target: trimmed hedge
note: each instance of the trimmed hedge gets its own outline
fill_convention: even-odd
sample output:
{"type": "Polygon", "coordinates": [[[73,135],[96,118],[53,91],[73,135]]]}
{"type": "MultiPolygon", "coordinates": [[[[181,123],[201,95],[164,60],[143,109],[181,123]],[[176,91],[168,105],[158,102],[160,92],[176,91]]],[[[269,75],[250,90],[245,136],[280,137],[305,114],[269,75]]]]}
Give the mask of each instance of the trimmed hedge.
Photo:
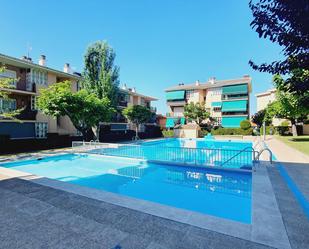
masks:
{"type": "MultiPolygon", "coordinates": [[[[277,129],[276,131],[275,127],[271,126],[266,126],[266,135],[270,135],[270,131],[272,128],[272,135],[277,134],[277,129]]],[[[260,134],[263,135],[264,135],[264,131],[263,133],[264,130],[262,126],[260,129],[260,134]]]]}
{"type": "Polygon", "coordinates": [[[247,130],[251,128],[251,124],[249,120],[242,120],[240,123],[240,128],[244,130],[247,130]]]}
{"type": "Polygon", "coordinates": [[[172,130],[163,130],[162,133],[165,138],[175,137],[174,136],[174,131],[172,130]]]}
{"type": "Polygon", "coordinates": [[[199,137],[202,137],[206,136],[209,132],[210,133],[213,135],[252,135],[253,131],[252,127],[246,130],[239,128],[218,128],[216,129],[212,129],[210,132],[206,130],[201,130],[199,135],[201,136],[199,137]]]}
{"type": "Polygon", "coordinates": [[[211,130],[212,135],[252,135],[253,131],[252,127],[246,130],[239,128],[220,128],[211,130]]]}

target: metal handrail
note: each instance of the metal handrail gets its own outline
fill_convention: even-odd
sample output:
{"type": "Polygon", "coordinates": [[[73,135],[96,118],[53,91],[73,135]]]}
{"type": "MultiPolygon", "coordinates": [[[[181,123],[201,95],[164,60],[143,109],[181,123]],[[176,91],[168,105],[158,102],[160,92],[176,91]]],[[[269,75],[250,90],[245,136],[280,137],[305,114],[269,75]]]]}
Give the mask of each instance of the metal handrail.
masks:
{"type": "Polygon", "coordinates": [[[268,151],[269,153],[269,160],[272,165],[272,159],[273,155],[271,150],[268,148],[264,148],[259,152],[258,153],[258,161],[261,155],[264,151],[268,151]]]}
{"type": "Polygon", "coordinates": [[[256,151],[251,147],[248,147],[244,148],[244,149],[240,151],[236,154],[227,160],[220,164],[220,166],[222,166],[233,159],[234,158],[244,152],[248,152],[247,149],[251,149],[251,150],[254,154],[254,159],[255,157],[255,153],[256,151]]]}

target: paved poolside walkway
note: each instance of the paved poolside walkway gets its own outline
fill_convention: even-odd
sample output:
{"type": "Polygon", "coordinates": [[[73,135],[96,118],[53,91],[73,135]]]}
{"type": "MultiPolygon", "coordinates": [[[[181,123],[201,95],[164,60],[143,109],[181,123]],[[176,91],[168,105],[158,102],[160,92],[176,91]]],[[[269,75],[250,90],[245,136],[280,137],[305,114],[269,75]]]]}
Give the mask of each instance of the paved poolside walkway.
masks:
{"type": "Polygon", "coordinates": [[[29,248],[33,249],[40,248],[63,248],[67,249],[74,248],[81,248],[94,249],[99,248],[122,249],[130,248],[135,249],[143,248],[150,249],[177,249],[226,248],[233,249],[250,248],[261,249],[269,247],[249,241],[173,221],[92,199],[47,187],[27,181],[15,178],[8,179],[0,174],[0,230],[0,248],[29,248]]]}
{"type": "Polygon", "coordinates": [[[287,171],[289,175],[306,198],[309,202],[309,157],[303,153],[287,145],[274,137],[267,139],[266,143],[275,155],[278,161],[280,161],[287,171]]]}
{"type": "Polygon", "coordinates": [[[274,167],[268,167],[269,174],[277,200],[278,205],[283,218],[283,220],[292,248],[309,248],[309,218],[305,213],[303,209],[295,198],[295,194],[291,192],[291,190],[281,176],[277,167],[275,166],[283,166],[286,171],[306,200],[303,201],[309,205],[309,157],[306,155],[287,145],[274,137],[269,137],[266,142],[268,146],[276,156],[278,162],[274,162],[274,167]]]}

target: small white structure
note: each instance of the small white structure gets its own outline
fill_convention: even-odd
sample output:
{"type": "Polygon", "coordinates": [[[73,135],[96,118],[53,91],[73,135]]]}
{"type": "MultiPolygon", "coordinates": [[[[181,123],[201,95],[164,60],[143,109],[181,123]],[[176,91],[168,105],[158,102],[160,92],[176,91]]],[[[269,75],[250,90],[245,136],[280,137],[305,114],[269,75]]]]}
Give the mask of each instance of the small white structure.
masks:
{"type": "Polygon", "coordinates": [[[190,123],[191,124],[181,125],[179,126],[174,128],[174,136],[178,138],[197,138],[199,137],[199,133],[201,129],[199,125],[190,123]]]}

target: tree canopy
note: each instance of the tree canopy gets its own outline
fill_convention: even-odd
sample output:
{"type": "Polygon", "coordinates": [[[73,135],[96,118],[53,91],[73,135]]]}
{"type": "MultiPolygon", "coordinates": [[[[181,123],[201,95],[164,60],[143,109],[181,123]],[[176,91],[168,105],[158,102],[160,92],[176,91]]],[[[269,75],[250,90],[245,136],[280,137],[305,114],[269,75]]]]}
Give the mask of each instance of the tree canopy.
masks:
{"type": "Polygon", "coordinates": [[[272,122],[268,120],[266,120],[264,119],[266,114],[266,109],[263,109],[257,112],[253,115],[252,115],[251,119],[253,123],[254,122],[258,127],[261,127],[262,126],[264,121],[265,121],[267,126],[268,125],[272,122]]]}
{"type": "Polygon", "coordinates": [[[138,126],[148,121],[152,116],[152,112],[146,107],[139,105],[134,105],[126,108],[122,111],[122,114],[131,122],[136,125],[136,139],[138,136],[138,126]]]}
{"type": "Polygon", "coordinates": [[[283,50],[284,59],[280,61],[274,61],[269,64],[265,63],[258,65],[251,61],[250,64],[253,68],[263,72],[268,72],[274,74],[285,74],[296,68],[305,69],[309,69],[309,31],[308,27],[309,19],[309,0],[251,0],[249,6],[252,11],[253,17],[254,18],[250,25],[259,35],[259,36],[267,39],[282,46],[283,50]]]}
{"type": "Polygon", "coordinates": [[[124,109],[122,113],[129,121],[135,124],[141,124],[146,122],[151,118],[152,114],[150,110],[146,107],[139,105],[132,105],[134,106],[130,106],[124,109]]]}
{"type": "Polygon", "coordinates": [[[116,55],[113,49],[109,46],[107,42],[103,41],[97,41],[88,47],[86,53],[84,57],[84,65],[82,85],[89,93],[94,93],[99,99],[106,98],[110,101],[113,106],[116,106],[117,102],[117,94],[119,82],[119,67],[114,65],[114,62],[116,55]]]}
{"type": "Polygon", "coordinates": [[[184,110],[184,115],[185,117],[193,120],[199,125],[201,124],[201,122],[210,117],[210,113],[206,111],[205,106],[204,104],[190,102],[190,103],[185,105],[184,110]]]}
{"type": "MultiPolygon", "coordinates": [[[[271,121],[274,118],[272,117],[289,119],[291,121],[293,128],[293,135],[297,135],[296,131],[295,124],[297,120],[300,121],[305,118],[308,114],[308,110],[309,106],[307,105],[303,105],[299,97],[299,96],[290,93],[282,92],[279,90],[277,90],[276,95],[276,101],[270,103],[266,109],[266,113],[263,119],[267,122],[271,121]]],[[[281,76],[276,75],[274,81],[279,80],[283,80],[281,76]]]]}
{"type": "Polygon", "coordinates": [[[71,92],[71,83],[67,81],[60,83],[54,84],[45,89],[41,89],[41,94],[38,98],[37,104],[39,109],[45,114],[55,117],[63,116],[67,115],[70,119],[76,129],[82,133],[85,140],[89,140],[92,139],[92,127],[96,127],[100,122],[109,121],[113,112],[113,108],[110,105],[108,98],[99,99],[94,93],[89,93],[84,89],[77,92],[71,92]]]}

